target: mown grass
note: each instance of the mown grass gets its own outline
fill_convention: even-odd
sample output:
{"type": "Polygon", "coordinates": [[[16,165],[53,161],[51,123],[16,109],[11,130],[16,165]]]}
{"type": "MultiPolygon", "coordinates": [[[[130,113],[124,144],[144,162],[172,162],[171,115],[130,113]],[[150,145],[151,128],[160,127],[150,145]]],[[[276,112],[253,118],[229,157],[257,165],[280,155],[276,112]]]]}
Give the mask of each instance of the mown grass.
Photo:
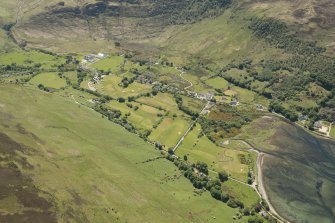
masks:
{"type": "Polygon", "coordinates": [[[58,73],[54,72],[50,72],[48,73],[42,73],[37,75],[31,79],[29,83],[36,85],[42,84],[43,85],[46,87],[50,88],[59,89],[64,87],[67,85],[66,82],[65,78],[62,78],[58,76],[58,73]]]}
{"type": "MultiPolygon", "coordinates": [[[[0,85],[1,108],[0,131],[5,132],[13,139],[32,148],[33,152],[26,157],[28,161],[35,169],[25,170],[32,177],[36,186],[49,194],[43,194],[57,205],[57,216],[59,221],[92,222],[216,222],[213,216],[223,222],[231,222],[236,210],[230,208],[225,204],[211,198],[208,192],[194,197],[192,185],[179,174],[174,165],[163,159],[150,162],[143,162],[161,155],[139,138],[107,120],[92,110],[76,105],[73,100],[37,90],[11,85],[0,85]],[[20,123],[20,134],[18,129],[20,123]]],[[[12,203],[7,207],[15,207],[15,198],[5,203],[12,203]]],[[[245,218],[234,222],[247,222],[245,218]]]]}
{"type": "Polygon", "coordinates": [[[176,117],[178,118],[166,117],[158,127],[153,131],[149,137],[150,140],[156,142],[160,142],[162,146],[163,145],[164,145],[166,149],[170,148],[176,145],[180,138],[181,138],[188,128],[190,124],[189,122],[182,118],[176,117]]]}

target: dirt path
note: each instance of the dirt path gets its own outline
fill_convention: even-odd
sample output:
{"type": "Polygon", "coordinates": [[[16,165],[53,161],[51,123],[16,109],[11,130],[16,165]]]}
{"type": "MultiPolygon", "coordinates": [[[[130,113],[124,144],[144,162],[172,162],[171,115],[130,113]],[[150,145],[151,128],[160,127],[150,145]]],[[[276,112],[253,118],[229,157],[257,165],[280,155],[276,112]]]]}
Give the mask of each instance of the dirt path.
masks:
{"type": "Polygon", "coordinates": [[[91,87],[91,82],[92,81],[88,82],[88,88],[92,91],[96,91],[96,88],[92,86],[91,87]]]}
{"type": "MultiPolygon", "coordinates": [[[[177,144],[173,147],[173,152],[175,152],[183,141],[188,134],[196,123],[198,121],[196,120],[192,122],[190,126],[180,139],[177,144]]],[[[185,81],[189,83],[190,85],[184,88],[188,93],[192,91],[186,90],[192,87],[193,85],[194,84],[190,81],[184,78],[182,75],[184,72],[179,70],[180,69],[176,68],[180,73],[180,77],[185,81]]],[[[208,101],[201,111],[200,111],[199,115],[201,115],[206,108],[208,107],[210,102],[208,101]]]]}
{"type": "MultiPolygon", "coordinates": [[[[184,140],[188,134],[192,129],[196,123],[197,121],[197,119],[193,121],[190,126],[180,139],[177,144],[173,147],[173,152],[175,152],[177,150],[180,145],[184,140]]],[[[201,109],[200,115],[202,114],[204,110],[208,107],[209,103],[208,101],[202,110],[201,109]]]]}
{"type": "Polygon", "coordinates": [[[71,95],[71,97],[74,101],[76,104],[80,105],[80,103],[75,99],[74,95],[71,95]]]}
{"type": "Polygon", "coordinates": [[[185,138],[191,130],[195,124],[196,122],[197,121],[193,121],[189,128],[187,130],[183,135],[175,146],[174,145],[173,152],[174,152],[176,151],[185,138]]]}
{"type": "Polygon", "coordinates": [[[189,83],[189,84],[191,84],[183,89],[187,91],[188,92],[192,92],[188,90],[188,89],[192,87],[193,87],[193,83],[190,81],[186,79],[181,75],[185,73],[186,72],[180,71],[181,73],[180,72],[180,77],[185,81],[189,83]]]}

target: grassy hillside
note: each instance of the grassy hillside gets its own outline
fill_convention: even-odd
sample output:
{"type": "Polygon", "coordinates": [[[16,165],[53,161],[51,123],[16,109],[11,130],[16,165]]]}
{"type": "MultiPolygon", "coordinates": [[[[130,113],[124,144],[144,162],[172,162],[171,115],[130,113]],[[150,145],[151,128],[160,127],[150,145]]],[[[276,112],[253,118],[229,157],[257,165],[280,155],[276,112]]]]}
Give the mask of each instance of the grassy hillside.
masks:
{"type": "MultiPolygon", "coordinates": [[[[76,105],[72,99],[65,99],[54,94],[12,85],[1,85],[0,123],[1,141],[1,167],[0,172],[5,178],[4,184],[0,184],[1,192],[0,207],[0,221],[9,222],[27,220],[37,222],[56,222],[69,222],[172,222],[214,222],[213,216],[223,222],[231,222],[236,210],[228,208],[226,204],[212,199],[209,193],[196,196],[192,193],[193,189],[191,184],[183,178],[173,165],[164,159],[158,159],[161,155],[150,146],[136,136],[117,126],[90,109],[76,105]],[[6,150],[8,144],[18,147],[15,152],[6,150]],[[7,183],[12,180],[13,187],[6,187],[7,183]],[[15,178],[10,175],[16,173],[15,178]],[[5,157],[11,157],[10,161],[5,157]]],[[[245,222],[244,218],[235,222],[245,222]]]]}

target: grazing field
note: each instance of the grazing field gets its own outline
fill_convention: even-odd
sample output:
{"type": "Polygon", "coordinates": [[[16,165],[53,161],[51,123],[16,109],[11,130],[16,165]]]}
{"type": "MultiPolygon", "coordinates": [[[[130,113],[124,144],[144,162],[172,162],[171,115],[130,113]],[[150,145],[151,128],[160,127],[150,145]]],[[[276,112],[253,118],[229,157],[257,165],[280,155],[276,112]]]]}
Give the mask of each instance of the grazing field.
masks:
{"type": "Polygon", "coordinates": [[[165,93],[159,93],[155,96],[151,97],[142,97],[138,99],[137,98],[137,102],[149,105],[154,107],[159,108],[172,112],[176,113],[179,111],[178,106],[175,100],[172,96],[172,95],[165,93]]]}
{"type": "Polygon", "coordinates": [[[89,107],[94,107],[94,105],[95,105],[93,100],[97,98],[97,97],[91,94],[81,91],[76,90],[72,88],[67,88],[62,91],[57,92],[57,94],[61,96],[70,98],[73,102],[77,104],[78,101],[79,105],[83,105],[89,107]]]}
{"type": "Polygon", "coordinates": [[[150,141],[160,142],[162,146],[163,145],[165,146],[165,150],[176,145],[179,140],[189,127],[190,123],[187,121],[181,118],[176,118],[166,117],[158,127],[153,131],[149,137],[150,141]]]}
{"type": "Polygon", "coordinates": [[[63,75],[64,76],[70,80],[71,84],[76,85],[78,82],[77,72],[73,71],[69,71],[71,72],[64,72],[63,75]]]}
{"type": "Polygon", "coordinates": [[[218,171],[224,170],[228,173],[233,177],[243,181],[247,183],[247,175],[249,168],[249,163],[252,163],[252,157],[250,157],[248,152],[240,150],[230,149],[223,148],[218,146],[213,143],[205,136],[201,136],[201,127],[198,123],[193,129],[187,136],[181,145],[176,152],[178,156],[182,156],[187,155],[190,161],[194,163],[198,161],[202,161],[208,164],[211,170],[218,171]]]}
{"type": "Polygon", "coordinates": [[[183,78],[191,82],[192,83],[192,87],[187,90],[189,90],[202,93],[207,92],[212,89],[202,82],[201,78],[195,75],[189,73],[185,73],[181,76],[183,76],[183,78]]]}
{"type": "MultiPolygon", "coordinates": [[[[65,98],[38,90],[12,85],[0,85],[0,132],[6,132],[7,136],[1,134],[0,147],[1,157],[9,158],[8,164],[5,160],[0,165],[8,165],[0,171],[5,180],[15,187],[8,187],[4,184],[0,184],[2,196],[0,203],[0,222],[22,221],[39,222],[63,222],[67,221],[78,222],[200,222],[231,222],[237,210],[229,208],[227,205],[212,198],[208,192],[195,196],[193,192],[193,188],[189,181],[182,177],[173,164],[161,158],[151,162],[146,160],[162,156],[154,148],[137,137],[111,122],[92,110],[78,106],[69,98],[65,98]],[[9,146],[18,150],[6,150],[9,146]],[[21,197],[29,198],[29,203],[21,197]],[[14,163],[9,164],[12,158],[14,163]],[[11,215],[2,215],[7,213],[11,215]]],[[[247,222],[246,217],[233,222],[247,222]]]]}
{"type": "Polygon", "coordinates": [[[43,73],[39,74],[31,79],[29,83],[36,85],[42,84],[43,85],[46,87],[57,89],[59,89],[67,86],[65,78],[62,78],[57,75],[59,74],[55,72],[51,72],[49,73],[43,73]]]}
{"type": "Polygon", "coordinates": [[[148,130],[152,129],[154,125],[158,123],[158,121],[162,118],[158,117],[158,114],[164,115],[162,114],[164,113],[155,108],[146,105],[142,105],[134,102],[125,104],[126,103],[120,103],[116,101],[110,101],[107,106],[113,109],[115,109],[120,110],[123,114],[123,115],[127,114],[131,115],[126,118],[136,127],[140,129],[143,129],[148,130]],[[131,107],[127,106],[127,104],[131,106],[131,107]]]}
{"type": "Polygon", "coordinates": [[[223,191],[225,191],[229,193],[229,195],[241,201],[242,201],[246,208],[247,207],[251,207],[256,204],[260,202],[260,199],[258,195],[254,190],[254,189],[248,186],[232,180],[228,180],[222,184],[223,191]]]}
{"type": "Polygon", "coordinates": [[[199,100],[197,100],[197,99],[185,96],[182,96],[183,101],[183,105],[187,107],[191,110],[195,112],[198,112],[199,113],[204,107],[206,103],[206,102],[199,100]]]}
{"type": "Polygon", "coordinates": [[[101,70],[107,71],[111,71],[113,73],[117,73],[121,71],[125,61],[123,57],[119,56],[111,56],[104,59],[98,61],[94,63],[91,67],[94,68],[101,70]]]}
{"type": "Polygon", "coordinates": [[[216,78],[211,78],[207,80],[206,79],[206,84],[207,84],[212,87],[216,89],[224,89],[228,88],[229,85],[228,80],[227,82],[224,78],[218,77],[214,77],[216,78]]]}
{"type": "Polygon", "coordinates": [[[254,78],[249,75],[246,71],[235,68],[232,68],[224,73],[224,76],[228,78],[232,79],[237,82],[239,83],[243,83],[254,80],[254,78]]]}
{"type": "Polygon", "coordinates": [[[249,104],[261,104],[264,106],[268,106],[269,102],[270,101],[263,96],[259,95],[256,93],[250,90],[246,89],[236,86],[233,85],[231,88],[225,91],[224,92],[225,95],[229,97],[236,98],[240,103],[249,104]]]}
{"type": "Polygon", "coordinates": [[[251,125],[243,127],[242,134],[236,137],[242,138],[251,143],[260,150],[268,154],[264,157],[262,170],[265,188],[272,205],[273,205],[277,212],[293,222],[298,222],[302,221],[311,222],[321,222],[330,223],[334,217],[334,191],[329,188],[335,188],[333,171],[335,170],[335,142],[316,137],[307,132],[303,129],[282,119],[275,117],[263,117],[252,122],[251,125]]]}
{"type": "Polygon", "coordinates": [[[17,50],[19,51],[13,51],[9,53],[4,54],[0,54],[0,64],[8,65],[12,64],[16,64],[20,66],[27,66],[31,67],[36,66],[39,64],[41,68],[48,69],[56,69],[58,65],[59,65],[65,62],[64,58],[58,56],[54,56],[36,51],[23,51],[17,50]]]}
{"type": "Polygon", "coordinates": [[[115,98],[121,97],[125,98],[142,94],[147,93],[151,91],[151,86],[138,83],[139,82],[134,82],[131,84],[126,88],[119,86],[122,80],[122,78],[117,76],[111,75],[104,77],[102,81],[101,81],[96,84],[92,84],[98,91],[106,95],[108,95],[115,98]]]}

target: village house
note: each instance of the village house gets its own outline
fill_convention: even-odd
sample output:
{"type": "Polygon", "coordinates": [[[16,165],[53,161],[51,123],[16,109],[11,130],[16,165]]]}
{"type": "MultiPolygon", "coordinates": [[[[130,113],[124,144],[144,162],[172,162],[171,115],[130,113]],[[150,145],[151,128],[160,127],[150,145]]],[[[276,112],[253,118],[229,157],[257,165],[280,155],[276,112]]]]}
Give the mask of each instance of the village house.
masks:
{"type": "Polygon", "coordinates": [[[314,123],[314,128],[318,129],[322,128],[323,125],[322,124],[320,121],[318,121],[314,123]]]}
{"type": "Polygon", "coordinates": [[[308,120],[308,116],[306,115],[299,115],[298,120],[300,121],[304,121],[308,120]]]}
{"type": "Polygon", "coordinates": [[[239,102],[235,99],[233,99],[230,103],[231,106],[238,106],[239,104],[239,102]]]}

